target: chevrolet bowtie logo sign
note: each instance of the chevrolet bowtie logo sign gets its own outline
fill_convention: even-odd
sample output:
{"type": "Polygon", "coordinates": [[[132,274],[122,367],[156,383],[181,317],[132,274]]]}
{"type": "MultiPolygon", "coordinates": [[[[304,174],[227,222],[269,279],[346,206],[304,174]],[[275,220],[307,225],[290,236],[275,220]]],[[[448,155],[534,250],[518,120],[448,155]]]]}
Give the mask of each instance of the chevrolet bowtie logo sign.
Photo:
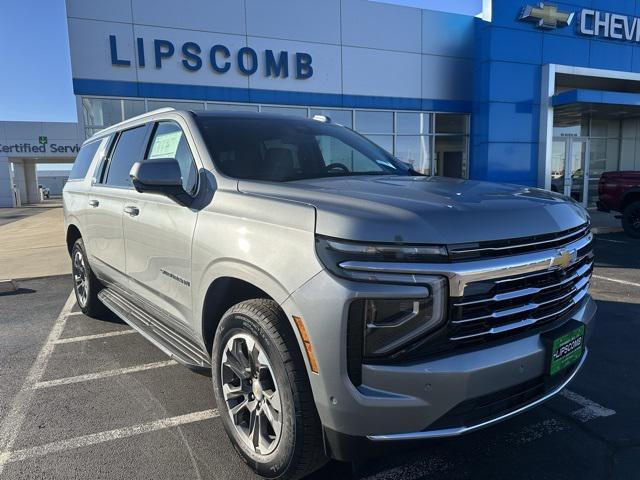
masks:
{"type": "Polygon", "coordinates": [[[528,5],[523,8],[518,20],[536,23],[538,28],[550,29],[554,29],[558,27],[564,27],[570,25],[573,19],[574,13],[560,12],[556,5],[546,4],[541,2],[538,7],[528,5]]]}
{"type": "Polygon", "coordinates": [[[561,249],[563,250],[558,250],[556,255],[550,262],[550,268],[556,268],[565,269],[577,261],[577,250],[569,250],[561,249]]]}

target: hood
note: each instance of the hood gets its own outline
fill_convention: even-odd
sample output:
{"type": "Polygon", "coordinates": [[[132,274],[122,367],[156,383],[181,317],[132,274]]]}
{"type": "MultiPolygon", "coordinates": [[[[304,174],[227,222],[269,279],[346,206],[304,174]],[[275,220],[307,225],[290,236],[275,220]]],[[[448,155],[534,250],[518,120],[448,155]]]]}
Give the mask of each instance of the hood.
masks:
{"type": "Polygon", "coordinates": [[[581,225],[589,219],[585,209],[561,195],[539,189],[514,185],[434,177],[369,176],[314,179],[280,183],[239,181],[239,189],[244,192],[311,204],[317,210],[316,233],[331,237],[356,241],[449,244],[497,240],[557,232],[581,225]]]}

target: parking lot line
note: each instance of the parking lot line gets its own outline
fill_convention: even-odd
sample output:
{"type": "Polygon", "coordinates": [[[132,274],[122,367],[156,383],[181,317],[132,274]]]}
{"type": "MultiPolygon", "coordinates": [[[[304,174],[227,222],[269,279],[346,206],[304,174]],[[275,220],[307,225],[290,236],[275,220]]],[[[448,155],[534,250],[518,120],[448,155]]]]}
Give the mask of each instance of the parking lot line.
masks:
{"type": "Polygon", "coordinates": [[[599,417],[608,417],[616,414],[616,411],[605,407],[581,395],[569,390],[564,389],[561,393],[562,396],[584,407],[570,413],[571,415],[582,422],[586,422],[599,417]]]}
{"type": "Polygon", "coordinates": [[[617,279],[594,274],[592,277],[593,278],[599,279],[607,281],[621,284],[640,288],[640,283],[636,283],[617,279]]]}
{"type": "Polygon", "coordinates": [[[211,409],[158,420],[136,425],[63,440],[12,452],[7,452],[0,457],[0,467],[6,464],[46,455],[94,445],[110,441],[116,440],[183,425],[219,417],[218,409],[211,409]]]}
{"type": "Polygon", "coordinates": [[[65,344],[77,342],[86,341],[117,336],[130,334],[137,333],[137,331],[133,329],[124,330],[90,335],[58,339],[53,343],[58,344],[65,344]]]}
{"type": "Polygon", "coordinates": [[[38,389],[56,386],[72,384],[99,379],[131,373],[139,372],[154,369],[177,365],[179,364],[173,360],[168,360],[129,367],[82,375],[38,382],[31,387],[34,389],[38,389]]]}
{"type": "Polygon", "coordinates": [[[55,342],[60,336],[64,328],[69,313],[75,304],[75,298],[73,290],[67,299],[34,363],[30,369],[21,388],[13,400],[0,426],[0,474],[2,474],[5,458],[9,453],[19,433],[34,393],[33,386],[39,382],[44,373],[51,355],[55,346],[55,342]]]}

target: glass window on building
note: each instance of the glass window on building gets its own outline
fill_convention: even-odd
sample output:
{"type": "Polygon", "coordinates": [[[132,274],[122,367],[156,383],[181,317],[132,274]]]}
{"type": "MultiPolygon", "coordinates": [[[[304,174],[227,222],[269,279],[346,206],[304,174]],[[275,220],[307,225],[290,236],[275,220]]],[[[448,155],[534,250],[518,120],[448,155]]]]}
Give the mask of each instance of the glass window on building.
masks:
{"type": "Polygon", "coordinates": [[[293,116],[307,117],[307,108],[291,107],[261,106],[261,112],[293,116]]]}
{"type": "Polygon", "coordinates": [[[122,121],[122,107],[120,99],[83,98],[82,103],[85,127],[89,129],[87,132],[88,136],[100,130],[122,121]]]}
{"type": "Polygon", "coordinates": [[[258,112],[259,108],[257,105],[235,104],[227,104],[211,103],[207,103],[207,110],[212,111],[243,111],[258,112]]]}
{"type": "Polygon", "coordinates": [[[430,139],[433,137],[414,135],[396,135],[395,152],[395,156],[402,161],[411,164],[413,169],[418,172],[427,175],[431,175],[430,149],[430,139]]]}
{"type": "Polygon", "coordinates": [[[410,134],[414,135],[419,134],[430,134],[430,119],[431,115],[427,113],[407,112],[398,112],[396,115],[396,134],[410,134]]]}
{"type": "Polygon", "coordinates": [[[591,138],[589,144],[589,171],[588,194],[588,207],[595,207],[598,199],[598,185],[601,174],[607,171],[615,171],[619,170],[619,161],[621,154],[621,144],[619,138],[591,138]]]}
{"type": "Polygon", "coordinates": [[[435,157],[434,159],[435,175],[456,178],[467,178],[468,172],[468,137],[464,136],[434,136],[434,151],[435,157]]]}
{"type": "Polygon", "coordinates": [[[310,111],[310,116],[312,117],[316,115],[324,115],[329,117],[333,123],[339,124],[347,127],[352,128],[353,124],[352,114],[352,110],[330,109],[320,109],[312,108],[310,111]]]}
{"type": "Polygon", "coordinates": [[[593,117],[591,121],[591,129],[590,136],[592,137],[607,138],[620,137],[620,119],[615,119],[597,118],[593,117]]]}
{"type": "MultiPolygon", "coordinates": [[[[387,111],[355,111],[355,129],[359,132],[365,134],[392,134],[394,131],[393,112],[387,111]]],[[[391,148],[393,147],[391,141],[391,148]]]]}
{"type": "Polygon", "coordinates": [[[564,190],[565,168],[565,160],[567,153],[566,151],[567,147],[566,141],[562,140],[555,140],[552,145],[551,168],[551,190],[555,192],[562,193],[564,190]]]}
{"type": "Polygon", "coordinates": [[[460,134],[467,135],[469,131],[468,123],[469,115],[453,114],[445,114],[439,113],[435,115],[435,134],[460,134]]]}
{"type": "Polygon", "coordinates": [[[144,100],[134,100],[125,99],[123,102],[123,106],[124,118],[125,120],[145,113],[145,104],[144,100]]]}
{"type": "Polygon", "coordinates": [[[157,109],[170,107],[181,110],[204,110],[204,102],[184,102],[180,101],[148,100],[147,103],[147,110],[152,111],[157,109]]]}

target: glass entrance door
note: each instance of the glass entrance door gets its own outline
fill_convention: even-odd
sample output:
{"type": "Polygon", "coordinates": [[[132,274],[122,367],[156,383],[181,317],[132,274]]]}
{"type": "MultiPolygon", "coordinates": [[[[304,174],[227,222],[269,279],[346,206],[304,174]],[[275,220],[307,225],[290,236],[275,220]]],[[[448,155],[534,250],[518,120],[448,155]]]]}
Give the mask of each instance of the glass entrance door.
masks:
{"type": "Polygon", "coordinates": [[[588,160],[589,156],[589,143],[588,139],[579,137],[563,137],[554,139],[552,151],[551,186],[552,191],[555,191],[571,197],[582,204],[586,207],[588,203],[588,184],[589,174],[588,170],[589,164],[588,160]]]}

